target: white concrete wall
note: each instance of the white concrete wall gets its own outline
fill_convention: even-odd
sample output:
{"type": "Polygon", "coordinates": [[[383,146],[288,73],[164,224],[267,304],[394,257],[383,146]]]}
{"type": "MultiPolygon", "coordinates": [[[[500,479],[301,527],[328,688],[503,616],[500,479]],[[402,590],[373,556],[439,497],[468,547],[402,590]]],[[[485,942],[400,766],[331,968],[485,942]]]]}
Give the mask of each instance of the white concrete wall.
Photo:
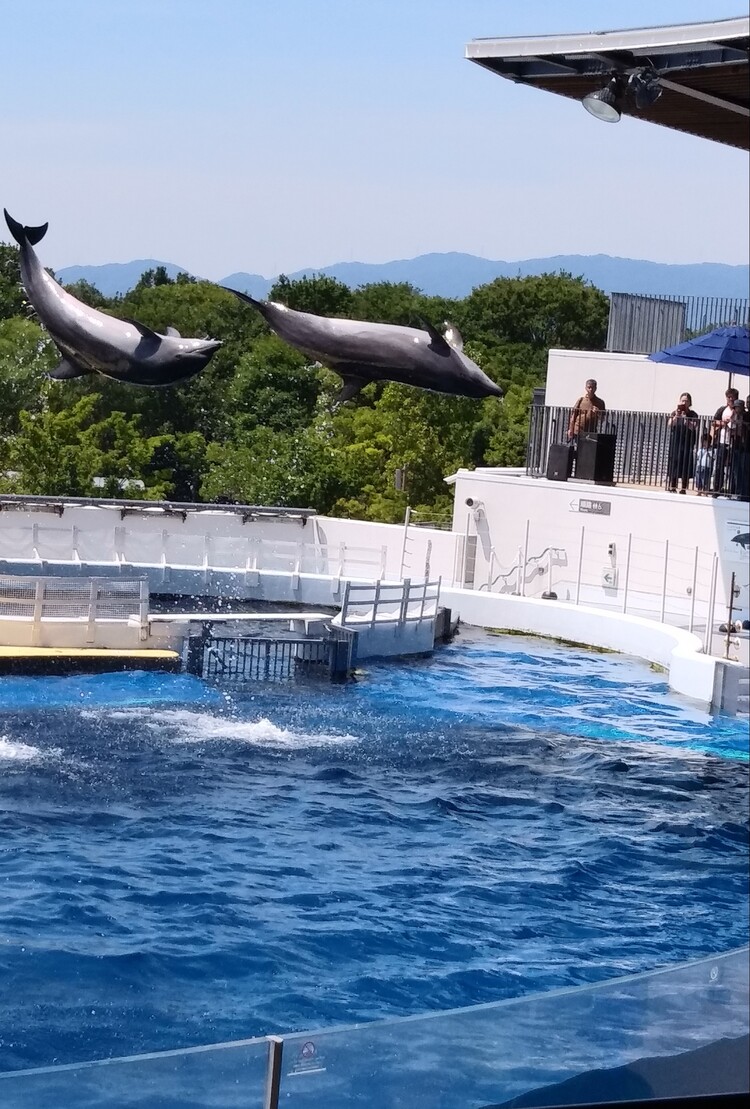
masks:
{"type": "Polygon", "coordinates": [[[448,589],[443,592],[442,599],[455,615],[468,624],[509,630],[555,638],[625,653],[663,666],[668,673],[670,687],[708,707],[712,703],[716,670],[722,661],[701,653],[702,645],[698,637],[678,628],[656,624],[638,617],[606,613],[599,610],[557,602],[448,589]]]}
{"type": "Polygon", "coordinates": [[[117,507],[66,505],[62,514],[29,508],[0,512],[0,572],[14,573],[24,563],[35,562],[43,574],[47,562],[56,573],[60,564],[73,564],[86,574],[163,567],[162,580],[148,570],[151,588],[166,588],[181,569],[204,569],[203,580],[197,571],[191,578],[191,591],[200,592],[203,583],[210,595],[210,572],[260,568],[283,573],[297,569],[310,574],[331,574],[363,580],[439,577],[452,581],[461,539],[447,531],[320,517],[304,520],[263,518],[243,522],[239,514],[220,509],[190,513],[185,517],[148,510],[123,516],[117,507]]]}
{"type": "Polygon", "coordinates": [[[738,531],[750,529],[749,505],[724,499],[673,496],[661,490],[610,487],[575,481],[553,482],[508,470],[460,470],[455,476],[454,531],[476,536],[477,553],[474,588],[496,592],[518,592],[519,578],[515,572],[503,577],[527,553],[530,560],[521,591],[531,597],[552,589],[560,600],[575,601],[581,572],[580,601],[617,610],[623,609],[628,578],[627,611],[660,619],[666,580],[667,616],[674,622],[688,624],[692,607],[695,621],[705,623],[710,595],[713,555],[718,555],[717,623],[725,616],[732,570],[740,593],[735,599],[736,618],[747,617],[750,604],[750,569],[747,550],[730,538],[738,531]],[[610,513],[604,516],[583,511],[593,501],[610,513]],[[478,511],[465,505],[468,498],[483,505],[478,511]],[[532,561],[550,547],[554,552],[532,561]],[[627,562],[628,543],[631,548],[629,572],[627,562]],[[604,577],[614,571],[608,585],[604,577]]]}
{"type": "MultiPolygon", "coordinates": [[[[548,355],[545,402],[547,406],[572,406],[585,390],[585,380],[593,377],[598,383],[598,392],[608,409],[663,412],[668,413],[674,409],[681,393],[687,391],[692,395],[694,410],[701,415],[712,415],[724,401],[724,393],[728,383],[728,374],[654,362],[644,355],[551,349],[548,355]]],[[[743,400],[750,390],[749,378],[740,376],[733,381],[743,400]]]]}

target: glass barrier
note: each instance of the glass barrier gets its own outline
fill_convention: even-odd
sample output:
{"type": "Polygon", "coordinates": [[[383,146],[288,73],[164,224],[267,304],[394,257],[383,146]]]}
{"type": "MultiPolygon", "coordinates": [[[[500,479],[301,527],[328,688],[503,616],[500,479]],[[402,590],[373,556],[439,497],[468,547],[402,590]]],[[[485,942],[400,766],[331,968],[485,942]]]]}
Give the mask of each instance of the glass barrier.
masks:
{"type": "Polygon", "coordinates": [[[660,1098],[695,1092],[693,1071],[705,1072],[705,1092],[733,1092],[743,1089],[742,1068],[747,1055],[748,1009],[748,949],[672,969],[590,986],[418,1018],[284,1037],[280,1104],[287,1109],[352,1109],[488,1109],[518,1098],[523,1105],[573,1105],[627,1098],[660,1098]],[[678,1085],[682,1072],[691,1074],[685,1089],[678,1085]],[[719,1061],[710,1066],[695,1050],[719,1061]]]}
{"type": "Polygon", "coordinates": [[[269,1044],[264,1038],[245,1041],[68,1066],[43,1068],[0,1075],[0,1104],[5,1109],[236,1109],[263,1109],[269,1044]]]}
{"type": "Polygon", "coordinates": [[[700,961],[608,982],[430,1015],[283,1036],[279,1083],[268,1082],[269,1042],[259,1039],[85,1064],[0,1074],[0,1104],[6,1109],[226,1109],[464,1109],[498,1109],[514,1107],[582,1104],[748,1092],[748,947],[700,961]]]}

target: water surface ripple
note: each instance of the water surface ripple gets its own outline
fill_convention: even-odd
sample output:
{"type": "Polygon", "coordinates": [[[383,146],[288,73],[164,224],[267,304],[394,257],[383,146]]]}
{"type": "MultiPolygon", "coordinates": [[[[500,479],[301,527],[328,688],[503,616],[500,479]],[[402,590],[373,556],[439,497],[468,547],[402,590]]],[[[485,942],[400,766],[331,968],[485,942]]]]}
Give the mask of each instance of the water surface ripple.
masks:
{"type": "Polygon", "coordinates": [[[669,692],[662,678],[640,662],[474,631],[428,660],[371,665],[352,686],[277,687],[224,696],[187,677],[134,674],[52,679],[0,679],[0,1069],[8,1070],[457,1007],[642,970],[731,948],[748,940],[747,727],[734,719],[710,717],[669,692]]]}

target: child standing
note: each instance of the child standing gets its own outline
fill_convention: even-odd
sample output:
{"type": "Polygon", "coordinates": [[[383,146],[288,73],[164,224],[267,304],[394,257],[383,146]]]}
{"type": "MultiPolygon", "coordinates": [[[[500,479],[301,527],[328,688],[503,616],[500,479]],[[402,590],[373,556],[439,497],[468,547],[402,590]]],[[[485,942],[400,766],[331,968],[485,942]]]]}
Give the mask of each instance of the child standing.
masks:
{"type": "Polygon", "coordinates": [[[698,495],[707,495],[710,487],[710,482],[713,465],[713,452],[710,433],[706,432],[702,437],[701,442],[696,455],[694,481],[694,487],[698,495]]]}

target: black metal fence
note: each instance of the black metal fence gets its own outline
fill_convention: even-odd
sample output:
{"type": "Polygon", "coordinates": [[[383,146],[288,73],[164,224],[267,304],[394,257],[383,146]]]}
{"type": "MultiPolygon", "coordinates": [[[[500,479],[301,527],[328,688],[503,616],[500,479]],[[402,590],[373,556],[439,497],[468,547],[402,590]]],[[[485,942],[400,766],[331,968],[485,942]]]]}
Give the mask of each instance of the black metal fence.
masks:
{"type": "MultiPolygon", "coordinates": [[[[715,428],[713,417],[703,416],[668,426],[669,416],[663,413],[612,410],[606,413],[596,426],[596,434],[615,434],[615,454],[613,479],[615,483],[693,491],[703,495],[718,495],[747,500],[750,488],[750,445],[746,430],[726,434],[715,428]]],[[[547,475],[550,448],[553,444],[566,443],[571,413],[568,407],[531,407],[525,472],[530,476],[543,477],[547,475]]],[[[576,453],[574,449],[572,477],[576,477],[576,453]]]]}
{"type": "Polygon", "coordinates": [[[606,350],[647,354],[676,344],[719,327],[734,325],[747,326],[750,319],[750,301],[744,298],[614,293],[610,293],[610,306],[606,350]]]}
{"type": "Polygon", "coordinates": [[[345,680],[354,667],[356,642],[356,634],[346,629],[331,629],[325,636],[312,638],[280,638],[237,636],[213,636],[209,632],[190,640],[187,669],[203,679],[223,685],[241,686],[253,682],[292,682],[309,678],[331,680],[345,680]]]}

